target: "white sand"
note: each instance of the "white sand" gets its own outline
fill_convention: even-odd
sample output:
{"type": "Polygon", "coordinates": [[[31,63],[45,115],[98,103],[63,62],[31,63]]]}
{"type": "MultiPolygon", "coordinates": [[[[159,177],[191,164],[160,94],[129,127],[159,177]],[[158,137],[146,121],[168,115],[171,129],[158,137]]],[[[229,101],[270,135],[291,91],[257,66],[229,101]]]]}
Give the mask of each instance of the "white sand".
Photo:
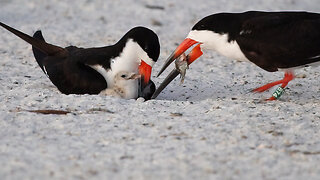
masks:
{"type": "MultiPolygon", "coordinates": [[[[159,179],[316,179],[320,179],[320,72],[320,67],[302,69],[296,72],[307,76],[302,79],[296,79],[289,84],[289,88],[279,101],[260,103],[261,99],[269,97],[274,90],[260,94],[251,94],[249,90],[271,81],[281,79],[284,73],[268,73],[250,63],[233,61],[209,51],[190,67],[184,83],[181,87],[178,79],[168,86],[156,100],[145,102],[138,100],[124,100],[96,95],[63,95],[53,85],[38,66],[32,55],[31,46],[4,30],[0,28],[0,118],[0,179],[159,179]],[[16,109],[34,110],[45,109],[68,110],[73,112],[67,115],[43,115],[16,109]]],[[[29,34],[41,29],[47,41],[62,46],[74,45],[84,47],[101,46],[115,43],[126,32],[134,26],[141,25],[151,28],[158,34],[161,42],[161,54],[158,63],[154,65],[153,80],[158,86],[170,69],[159,78],[154,77],[168,56],[184,38],[194,23],[206,15],[219,12],[238,12],[248,10],[297,10],[320,11],[320,4],[318,0],[247,0],[240,1],[214,0],[182,0],[178,1],[126,0],[106,1],[102,0],[54,1],[44,0],[0,0],[0,20],[29,34]],[[165,9],[149,9],[146,5],[160,6],[165,9]]]]}

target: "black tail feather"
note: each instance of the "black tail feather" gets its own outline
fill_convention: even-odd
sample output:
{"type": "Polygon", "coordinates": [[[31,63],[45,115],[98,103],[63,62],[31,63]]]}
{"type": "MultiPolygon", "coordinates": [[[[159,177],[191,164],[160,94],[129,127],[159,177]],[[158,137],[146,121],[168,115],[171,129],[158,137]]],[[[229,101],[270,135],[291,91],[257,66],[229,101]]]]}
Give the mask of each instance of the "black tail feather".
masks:
{"type": "Polygon", "coordinates": [[[27,42],[38,49],[39,50],[48,55],[57,55],[66,56],[67,52],[65,49],[54,45],[49,44],[42,40],[36,39],[24,33],[4,24],[1,22],[0,21],[0,26],[4,27],[6,29],[14,34],[27,42]]]}

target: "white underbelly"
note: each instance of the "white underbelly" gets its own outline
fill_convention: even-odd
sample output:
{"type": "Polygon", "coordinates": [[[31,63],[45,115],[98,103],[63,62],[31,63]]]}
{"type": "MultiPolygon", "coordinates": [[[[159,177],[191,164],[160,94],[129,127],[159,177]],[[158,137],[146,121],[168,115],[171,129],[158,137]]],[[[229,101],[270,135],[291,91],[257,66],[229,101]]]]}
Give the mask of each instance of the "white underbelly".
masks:
{"type": "Polygon", "coordinates": [[[228,58],[240,61],[249,61],[242,52],[239,46],[236,41],[232,41],[232,42],[225,44],[216,48],[215,50],[222,55],[228,57],[228,58]]]}

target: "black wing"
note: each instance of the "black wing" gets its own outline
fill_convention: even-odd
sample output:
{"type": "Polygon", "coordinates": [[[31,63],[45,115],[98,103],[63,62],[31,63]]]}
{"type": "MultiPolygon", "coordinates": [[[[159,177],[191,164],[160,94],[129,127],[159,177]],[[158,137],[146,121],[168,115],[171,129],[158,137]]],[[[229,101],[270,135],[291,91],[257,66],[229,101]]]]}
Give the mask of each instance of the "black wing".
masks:
{"type": "Polygon", "coordinates": [[[107,88],[107,83],[104,77],[98,72],[90,67],[89,65],[93,65],[97,64],[101,65],[106,69],[110,68],[110,63],[108,60],[112,55],[112,47],[95,48],[85,49],[72,46],[64,48],[47,43],[43,37],[41,31],[37,31],[32,37],[7,25],[0,22],[0,26],[1,26],[32,45],[34,55],[39,65],[43,71],[50,79],[55,86],[64,94],[98,94],[102,90],[107,88]]]}
{"type": "MultiPolygon", "coordinates": [[[[74,46],[70,46],[65,48],[67,56],[48,55],[37,48],[33,46],[33,52],[36,59],[39,65],[44,72],[49,78],[52,82],[62,93],[67,94],[97,94],[104,89],[107,88],[107,84],[103,76],[95,70],[81,62],[81,58],[86,58],[77,55],[85,54],[90,54],[90,52],[86,53],[86,49],[80,48],[74,46]]],[[[42,35],[41,31],[37,31],[33,36],[34,38],[42,41],[46,43],[42,35]]]]}
{"type": "Polygon", "coordinates": [[[247,58],[260,67],[268,71],[276,71],[280,68],[289,68],[309,64],[320,60],[320,48],[320,14],[301,12],[278,12],[270,13],[262,12],[254,16],[254,14],[249,14],[252,16],[247,16],[243,21],[239,35],[236,39],[237,42],[247,58]]]}
{"type": "MultiPolygon", "coordinates": [[[[48,76],[53,83],[62,93],[67,94],[99,94],[102,90],[107,88],[107,83],[104,77],[100,73],[93,69],[87,64],[83,63],[84,59],[91,57],[95,58],[100,57],[101,61],[103,59],[101,56],[85,54],[84,56],[79,56],[86,51],[86,49],[71,46],[66,48],[68,50],[69,56],[64,58],[58,58],[54,56],[47,56],[43,62],[43,66],[48,76]]],[[[93,59],[93,61],[99,61],[99,59],[93,59]]]]}

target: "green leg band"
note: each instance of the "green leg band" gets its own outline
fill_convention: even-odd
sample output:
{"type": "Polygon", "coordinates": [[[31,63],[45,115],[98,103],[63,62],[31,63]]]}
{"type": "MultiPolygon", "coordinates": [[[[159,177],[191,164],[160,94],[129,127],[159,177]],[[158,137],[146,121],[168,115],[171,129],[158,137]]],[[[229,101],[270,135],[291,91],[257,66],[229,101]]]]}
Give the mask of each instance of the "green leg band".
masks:
{"type": "Polygon", "coordinates": [[[284,92],[284,87],[283,89],[280,85],[280,87],[278,87],[274,93],[273,92],[272,96],[277,99],[281,97],[281,96],[284,92]]]}

